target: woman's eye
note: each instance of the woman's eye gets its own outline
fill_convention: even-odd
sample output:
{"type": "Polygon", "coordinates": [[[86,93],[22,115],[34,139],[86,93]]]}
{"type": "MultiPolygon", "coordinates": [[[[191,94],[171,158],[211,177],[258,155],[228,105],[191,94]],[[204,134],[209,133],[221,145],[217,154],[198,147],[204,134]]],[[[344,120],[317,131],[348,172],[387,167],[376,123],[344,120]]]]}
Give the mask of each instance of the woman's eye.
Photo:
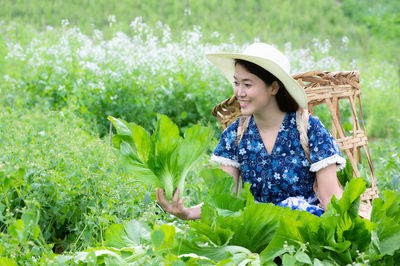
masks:
{"type": "Polygon", "coordinates": [[[238,86],[239,83],[236,81],[233,82],[234,86],[238,86]]]}
{"type": "Polygon", "coordinates": [[[245,84],[246,87],[251,87],[253,85],[251,84],[245,84]]]}

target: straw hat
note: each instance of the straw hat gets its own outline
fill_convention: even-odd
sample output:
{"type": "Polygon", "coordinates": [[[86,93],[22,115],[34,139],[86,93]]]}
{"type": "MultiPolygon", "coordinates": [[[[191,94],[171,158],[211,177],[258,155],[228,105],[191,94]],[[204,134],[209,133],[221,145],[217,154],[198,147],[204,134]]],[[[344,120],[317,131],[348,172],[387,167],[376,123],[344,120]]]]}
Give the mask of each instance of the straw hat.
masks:
{"type": "Polygon", "coordinates": [[[278,50],[272,46],[264,43],[253,43],[245,49],[243,53],[214,53],[206,54],[206,56],[214,65],[218,67],[229,81],[233,84],[234,78],[233,79],[234,71],[234,59],[240,59],[248,61],[258,65],[267,70],[283,83],[288,92],[298,104],[302,108],[307,109],[307,98],[304,89],[299,84],[299,83],[290,76],[290,63],[286,56],[278,50]]]}

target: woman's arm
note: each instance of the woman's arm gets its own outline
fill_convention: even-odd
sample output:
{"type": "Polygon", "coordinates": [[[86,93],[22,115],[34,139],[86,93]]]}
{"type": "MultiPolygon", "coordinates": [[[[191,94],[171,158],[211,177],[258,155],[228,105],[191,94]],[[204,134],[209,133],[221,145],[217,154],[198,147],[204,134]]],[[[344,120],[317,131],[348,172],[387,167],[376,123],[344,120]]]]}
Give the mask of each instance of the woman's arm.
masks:
{"type": "Polygon", "coordinates": [[[318,189],[320,199],[323,209],[326,210],[327,205],[330,201],[332,196],[335,195],[337,199],[341,199],[343,191],[339,185],[339,182],[337,178],[336,171],[336,164],[332,164],[328,166],[319,170],[316,174],[318,189]]]}

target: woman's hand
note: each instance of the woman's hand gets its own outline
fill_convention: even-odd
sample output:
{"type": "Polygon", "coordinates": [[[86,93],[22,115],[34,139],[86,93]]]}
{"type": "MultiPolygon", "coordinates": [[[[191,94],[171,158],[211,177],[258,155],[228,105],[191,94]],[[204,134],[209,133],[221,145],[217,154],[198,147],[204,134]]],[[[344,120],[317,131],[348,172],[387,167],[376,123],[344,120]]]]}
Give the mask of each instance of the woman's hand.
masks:
{"type": "Polygon", "coordinates": [[[164,191],[160,188],[156,190],[156,195],[157,201],[159,204],[163,209],[165,211],[172,214],[177,217],[183,220],[189,220],[200,219],[201,217],[201,207],[204,203],[200,203],[200,204],[193,207],[187,208],[183,206],[184,197],[179,198],[179,192],[180,194],[179,187],[175,192],[171,202],[167,202],[164,196],[163,192],[164,191]]]}

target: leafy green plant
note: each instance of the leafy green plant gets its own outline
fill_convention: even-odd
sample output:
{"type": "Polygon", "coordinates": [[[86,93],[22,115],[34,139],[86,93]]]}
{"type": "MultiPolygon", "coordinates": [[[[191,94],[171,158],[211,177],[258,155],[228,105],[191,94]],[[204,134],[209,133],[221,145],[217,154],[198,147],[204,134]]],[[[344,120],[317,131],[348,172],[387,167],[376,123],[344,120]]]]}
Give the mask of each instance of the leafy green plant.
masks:
{"type": "MultiPolygon", "coordinates": [[[[0,114],[0,202],[0,235],[4,233],[4,246],[13,245],[7,238],[10,234],[8,227],[22,217],[29,203],[34,203],[35,211],[39,212],[37,223],[46,244],[50,244],[57,253],[67,250],[79,251],[102,241],[105,231],[109,225],[132,217],[139,218],[147,212],[153,213],[156,208],[149,200],[150,196],[145,188],[124,176],[115,152],[108,139],[102,140],[95,134],[89,134],[90,128],[70,111],[54,112],[41,108],[30,109],[4,108],[0,114]]],[[[11,256],[16,249],[11,247],[4,250],[0,256],[11,256]]],[[[149,220],[156,219],[149,216],[149,220]]]]}
{"type": "Polygon", "coordinates": [[[198,125],[186,129],[183,138],[179,135],[179,129],[166,115],[159,115],[158,118],[156,128],[151,136],[141,127],[133,123],[128,123],[109,116],[109,119],[113,124],[117,131],[117,135],[113,136],[113,143],[119,149],[122,156],[124,164],[129,174],[133,176],[137,180],[141,181],[149,185],[155,185],[164,189],[167,200],[171,200],[174,192],[178,188],[184,192],[185,179],[189,172],[195,166],[207,148],[212,137],[212,129],[198,125]]]}
{"type": "Polygon", "coordinates": [[[353,177],[353,169],[349,159],[346,159],[346,167],[342,169],[338,172],[337,173],[337,177],[339,181],[343,188],[353,177]]]}
{"type": "MultiPolygon", "coordinates": [[[[215,248],[232,245],[244,247],[251,251],[259,254],[262,263],[269,263],[279,256],[287,266],[296,261],[303,263],[329,263],[335,265],[356,262],[364,263],[369,262],[377,262],[395,260],[400,248],[397,243],[397,226],[400,221],[397,212],[398,208],[392,205],[400,195],[395,192],[386,192],[385,199],[374,202],[375,215],[370,221],[358,217],[359,197],[365,189],[365,183],[361,178],[351,179],[347,184],[341,200],[333,198],[325,214],[319,218],[306,212],[293,211],[287,208],[283,208],[268,204],[255,203],[246,185],[240,195],[236,199],[233,193],[229,196],[228,190],[232,188],[233,184],[227,186],[230,177],[224,174],[218,170],[211,170],[209,177],[214,176],[218,181],[205,177],[206,182],[210,185],[207,199],[202,209],[202,219],[189,224],[197,235],[197,242],[201,239],[215,248]],[[380,257],[373,257],[378,247],[385,250],[380,257]],[[235,206],[234,201],[243,201],[238,207],[231,207],[223,201],[234,203],[230,206],[235,206]],[[392,243],[391,249],[385,248],[384,244],[392,243]],[[223,197],[214,197],[222,192],[223,197]],[[394,229],[391,233],[387,231],[390,227],[394,229]],[[381,240],[377,241],[376,236],[381,240]],[[381,204],[386,201],[386,205],[381,204]]],[[[203,252],[201,256],[207,256],[203,252]]]]}
{"type": "Polygon", "coordinates": [[[214,168],[204,168],[202,173],[208,186],[207,195],[202,211],[202,219],[188,223],[164,224],[158,225],[139,220],[131,220],[122,224],[112,224],[104,235],[106,240],[101,247],[89,249],[83,252],[58,257],[56,261],[89,263],[95,261],[98,265],[113,261],[120,264],[133,263],[201,263],[207,265],[234,263],[236,265],[274,265],[278,263],[284,265],[339,265],[355,263],[374,265],[392,265],[400,258],[400,208],[396,204],[400,199],[400,193],[388,191],[383,193],[383,197],[374,201],[374,209],[370,221],[360,218],[358,214],[359,196],[365,189],[365,183],[360,177],[349,181],[340,200],[333,198],[325,214],[320,217],[304,212],[296,211],[271,204],[255,203],[247,183],[237,196],[232,190],[234,185],[231,177],[220,169],[214,168]]]}

